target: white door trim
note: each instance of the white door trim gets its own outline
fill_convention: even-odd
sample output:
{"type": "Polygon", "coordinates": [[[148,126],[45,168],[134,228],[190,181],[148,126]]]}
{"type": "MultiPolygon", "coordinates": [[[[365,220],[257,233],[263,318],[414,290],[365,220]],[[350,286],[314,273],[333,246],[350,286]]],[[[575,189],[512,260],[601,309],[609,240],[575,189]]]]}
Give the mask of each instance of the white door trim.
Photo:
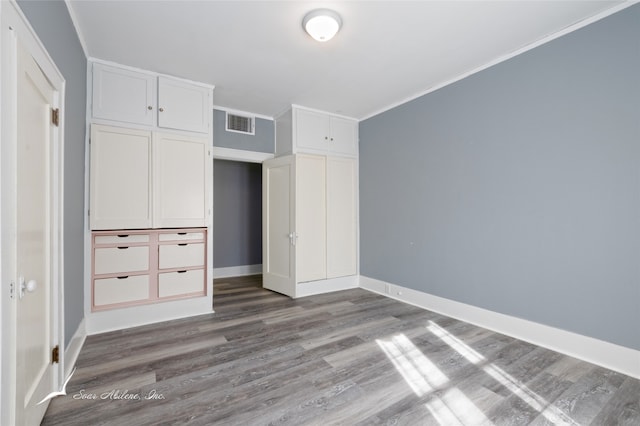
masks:
{"type": "Polygon", "coordinates": [[[55,90],[54,106],[60,110],[60,125],[53,134],[52,165],[52,265],[53,341],[60,346],[60,363],[55,371],[54,383],[59,389],[64,379],[64,332],[63,279],[64,273],[63,242],[63,202],[64,104],[65,80],[15,1],[0,1],[0,43],[1,47],[0,68],[0,132],[2,143],[0,150],[0,184],[2,188],[0,202],[0,318],[1,342],[0,361],[1,367],[0,424],[15,424],[16,381],[15,370],[15,307],[16,299],[11,292],[11,282],[15,280],[15,245],[16,223],[15,211],[16,201],[15,187],[16,145],[16,109],[17,102],[16,85],[17,39],[24,46],[50,81],[55,90]]]}

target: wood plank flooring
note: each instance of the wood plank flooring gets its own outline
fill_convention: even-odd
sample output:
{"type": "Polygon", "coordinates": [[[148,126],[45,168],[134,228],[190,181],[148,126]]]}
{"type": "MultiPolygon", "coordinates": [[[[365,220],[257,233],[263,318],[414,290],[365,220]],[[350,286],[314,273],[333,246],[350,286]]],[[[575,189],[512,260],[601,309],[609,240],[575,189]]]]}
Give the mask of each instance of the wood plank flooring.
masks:
{"type": "Polygon", "coordinates": [[[77,362],[77,370],[67,388],[68,395],[54,398],[43,421],[44,425],[489,425],[640,425],[640,381],[497,333],[358,289],[293,300],[261,288],[261,276],[215,280],[214,314],[162,323],[88,337],[77,362]]]}

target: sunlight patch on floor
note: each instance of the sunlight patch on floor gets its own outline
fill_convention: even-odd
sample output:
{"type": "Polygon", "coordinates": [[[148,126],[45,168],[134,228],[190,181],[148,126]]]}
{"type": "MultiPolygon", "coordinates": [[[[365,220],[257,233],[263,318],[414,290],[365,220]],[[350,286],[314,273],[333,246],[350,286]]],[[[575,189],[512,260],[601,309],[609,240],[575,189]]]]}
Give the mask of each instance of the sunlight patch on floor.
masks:
{"type": "Polygon", "coordinates": [[[376,341],[383,351],[392,362],[398,371],[416,394],[418,396],[422,396],[447,382],[448,378],[426,357],[422,353],[404,334],[395,336],[389,341],[376,341]]]}
{"type": "MultiPolygon", "coordinates": [[[[393,336],[390,341],[375,340],[416,395],[420,397],[432,392],[449,382],[448,377],[416,347],[404,334],[393,336]]],[[[442,425],[492,425],[485,415],[458,388],[450,388],[442,396],[434,395],[425,405],[434,418],[442,425]]]]}
{"type": "Polygon", "coordinates": [[[458,388],[453,388],[446,391],[442,397],[435,397],[426,404],[427,408],[440,424],[445,425],[483,425],[488,426],[493,424],[487,418],[482,411],[475,406],[458,388]]]}
{"type": "MultiPolygon", "coordinates": [[[[578,423],[560,409],[552,405],[538,394],[531,390],[524,384],[491,362],[481,367],[486,373],[508,389],[511,392],[537,411],[541,413],[545,418],[554,424],[559,425],[571,425],[578,426],[578,423]]],[[[478,365],[486,362],[486,358],[469,346],[431,320],[426,328],[473,364],[478,365]]]]}

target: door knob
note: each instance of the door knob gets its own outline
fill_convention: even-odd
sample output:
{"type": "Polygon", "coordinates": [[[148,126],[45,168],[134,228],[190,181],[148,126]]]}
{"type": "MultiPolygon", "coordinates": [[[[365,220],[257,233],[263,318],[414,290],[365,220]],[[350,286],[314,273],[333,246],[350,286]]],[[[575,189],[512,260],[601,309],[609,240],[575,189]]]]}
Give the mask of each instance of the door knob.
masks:
{"type": "Polygon", "coordinates": [[[25,283],[25,281],[24,277],[19,277],[19,298],[21,299],[25,296],[25,291],[30,293],[34,292],[37,288],[37,282],[34,280],[29,280],[29,281],[25,283]]]}

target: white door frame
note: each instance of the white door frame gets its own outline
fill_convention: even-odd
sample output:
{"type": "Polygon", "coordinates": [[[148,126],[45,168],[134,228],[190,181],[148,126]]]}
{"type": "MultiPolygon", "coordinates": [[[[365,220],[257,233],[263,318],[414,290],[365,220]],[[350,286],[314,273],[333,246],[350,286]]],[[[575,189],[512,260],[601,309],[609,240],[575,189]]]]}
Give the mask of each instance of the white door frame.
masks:
{"type": "Polygon", "coordinates": [[[54,106],[60,110],[60,125],[55,129],[52,141],[52,240],[52,305],[53,343],[60,345],[60,363],[54,373],[54,385],[59,389],[64,379],[64,363],[63,248],[63,190],[64,104],[65,80],[15,1],[0,1],[0,44],[1,48],[0,67],[0,133],[2,142],[0,150],[0,313],[1,348],[0,355],[0,424],[10,425],[15,423],[16,392],[16,353],[16,292],[15,288],[16,275],[15,268],[16,226],[16,156],[17,98],[16,87],[17,39],[24,46],[50,81],[55,90],[54,106]]]}

